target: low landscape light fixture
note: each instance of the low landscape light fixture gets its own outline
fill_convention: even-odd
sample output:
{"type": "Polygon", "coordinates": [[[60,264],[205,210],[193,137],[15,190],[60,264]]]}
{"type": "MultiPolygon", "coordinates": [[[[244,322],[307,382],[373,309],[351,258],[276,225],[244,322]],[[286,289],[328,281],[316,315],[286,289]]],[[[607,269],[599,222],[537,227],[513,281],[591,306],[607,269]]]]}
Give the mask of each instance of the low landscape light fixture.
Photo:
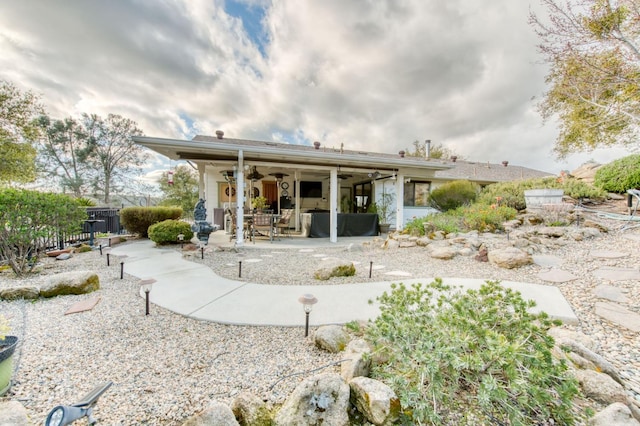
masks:
{"type": "Polygon", "coordinates": [[[152,278],[147,278],[149,279],[144,279],[140,281],[140,285],[142,290],[145,294],[145,315],[149,315],[150,300],[150,296],[149,295],[152,288],[152,286],[156,281],[156,280],[152,278]]]}
{"type": "Polygon", "coordinates": [[[106,253],[106,260],[107,266],[110,266],[110,255],[111,247],[106,247],[101,250],[105,253],[106,253]]]}
{"type": "Polygon", "coordinates": [[[201,242],[200,245],[201,256],[201,260],[204,260],[204,254],[205,244],[201,242]]]}
{"type": "Polygon", "coordinates": [[[181,249],[183,249],[184,245],[184,238],[185,238],[184,234],[181,233],[177,235],[177,239],[178,241],[181,245],[181,249]]]}
{"type": "Polygon", "coordinates": [[[121,281],[123,279],[124,269],[125,257],[126,259],[127,255],[121,255],[120,258],[120,277],[121,281]]]}
{"type": "Polygon", "coordinates": [[[305,313],[305,337],[308,337],[309,323],[309,315],[312,310],[314,304],[318,302],[317,298],[311,294],[305,294],[299,297],[298,301],[303,304],[303,308],[305,313]]]}
{"type": "Polygon", "coordinates": [[[102,244],[99,244],[99,249],[101,257],[103,254],[103,249],[102,244]]]}
{"type": "Polygon", "coordinates": [[[373,261],[371,259],[370,261],[369,274],[369,278],[373,277],[372,276],[373,261]]]}
{"type": "Polygon", "coordinates": [[[242,260],[244,256],[245,255],[241,252],[239,252],[237,253],[238,263],[238,278],[241,278],[242,274],[242,260]]]}

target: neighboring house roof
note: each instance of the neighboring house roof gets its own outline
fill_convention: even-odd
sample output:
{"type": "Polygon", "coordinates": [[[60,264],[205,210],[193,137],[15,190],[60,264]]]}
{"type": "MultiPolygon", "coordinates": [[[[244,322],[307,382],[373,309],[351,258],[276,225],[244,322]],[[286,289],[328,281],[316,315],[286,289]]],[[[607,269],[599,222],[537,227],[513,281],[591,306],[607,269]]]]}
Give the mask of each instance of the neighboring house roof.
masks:
{"type": "Polygon", "coordinates": [[[555,174],[520,166],[490,163],[474,162],[458,160],[455,162],[451,161],[447,162],[453,166],[451,169],[437,171],[435,174],[435,179],[448,180],[458,180],[463,179],[483,184],[499,182],[503,182],[551,176],[555,174]]]}

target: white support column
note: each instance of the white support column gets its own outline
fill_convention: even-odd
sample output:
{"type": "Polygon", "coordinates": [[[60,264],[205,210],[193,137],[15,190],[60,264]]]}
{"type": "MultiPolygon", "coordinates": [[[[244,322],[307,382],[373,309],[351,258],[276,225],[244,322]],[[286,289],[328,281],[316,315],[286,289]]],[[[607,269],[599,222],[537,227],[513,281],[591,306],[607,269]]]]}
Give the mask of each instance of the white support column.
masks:
{"type": "Polygon", "coordinates": [[[398,173],[396,183],[396,230],[401,231],[404,227],[404,175],[398,173]]]}
{"type": "Polygon", "coordinates": [[[337,168],[333,168],[330,172],[330,242],[335,243],[337,242],[338,213],[337,214],[338,202],[338,185],[337,168]]]}
{"type": "Polygon", "coordinates": [[[300,233],[301,227],[301,220],[300,185],[300,179],[299,172],[296,170],[294,173],[294,177],[295,199],[295,231],[300,233]]]}
{"type": "Polygon", "coordinates": [[[236,231],[236,246],[241,248],[244,244],[244,194],[245,190],[244,181],[244,167],[243,150],[238,150],[238,165],[236,173],[236,201],[236,231]]]}

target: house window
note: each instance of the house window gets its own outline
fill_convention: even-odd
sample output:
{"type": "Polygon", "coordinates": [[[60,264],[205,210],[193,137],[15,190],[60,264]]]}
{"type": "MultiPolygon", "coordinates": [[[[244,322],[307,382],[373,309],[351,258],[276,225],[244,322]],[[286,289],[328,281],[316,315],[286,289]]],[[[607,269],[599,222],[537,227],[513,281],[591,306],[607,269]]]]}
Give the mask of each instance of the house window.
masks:
{"type": "Polygon", "coordinates": [[[412,181],[404,184],[404,206],[428,206],[428,200],[430,192],[431,182],[421,181],[412,181]]]}

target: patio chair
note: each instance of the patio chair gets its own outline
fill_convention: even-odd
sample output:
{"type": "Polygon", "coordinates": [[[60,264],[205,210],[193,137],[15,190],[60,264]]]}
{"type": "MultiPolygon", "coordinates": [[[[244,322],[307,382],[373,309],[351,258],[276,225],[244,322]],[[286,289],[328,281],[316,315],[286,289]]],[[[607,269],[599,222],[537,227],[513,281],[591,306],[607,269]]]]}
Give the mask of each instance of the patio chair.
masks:
{"type": "Polygon", "coordinates": [[[294,209],[281,209],[281,218],[277,221],[276,225],[277,235],[286,235],[290,236],[290,220],[292,216],[294,209]]]}
{"type": "Polygon", "coordinates": [[[273,214],[260,212],[253,215],[252,233],[251,233],[255,244],[255,236],[267,236],[271,240],[273,240],[274,231],[274,227],[273,214]]]}
{"type": "MultiPolygon", "coordinates": [[[[251,241],[253,238],[253,217],[250,215],[244,215],[243,231],[243,235],[244,239],[248,239],[251,241]]],[[[236,231],[237,216],[235,212],[233,212],[231,217],[231,221],[230,236],[229,241],[231,241],[235,238],[237,238],[236,231]]]]}

